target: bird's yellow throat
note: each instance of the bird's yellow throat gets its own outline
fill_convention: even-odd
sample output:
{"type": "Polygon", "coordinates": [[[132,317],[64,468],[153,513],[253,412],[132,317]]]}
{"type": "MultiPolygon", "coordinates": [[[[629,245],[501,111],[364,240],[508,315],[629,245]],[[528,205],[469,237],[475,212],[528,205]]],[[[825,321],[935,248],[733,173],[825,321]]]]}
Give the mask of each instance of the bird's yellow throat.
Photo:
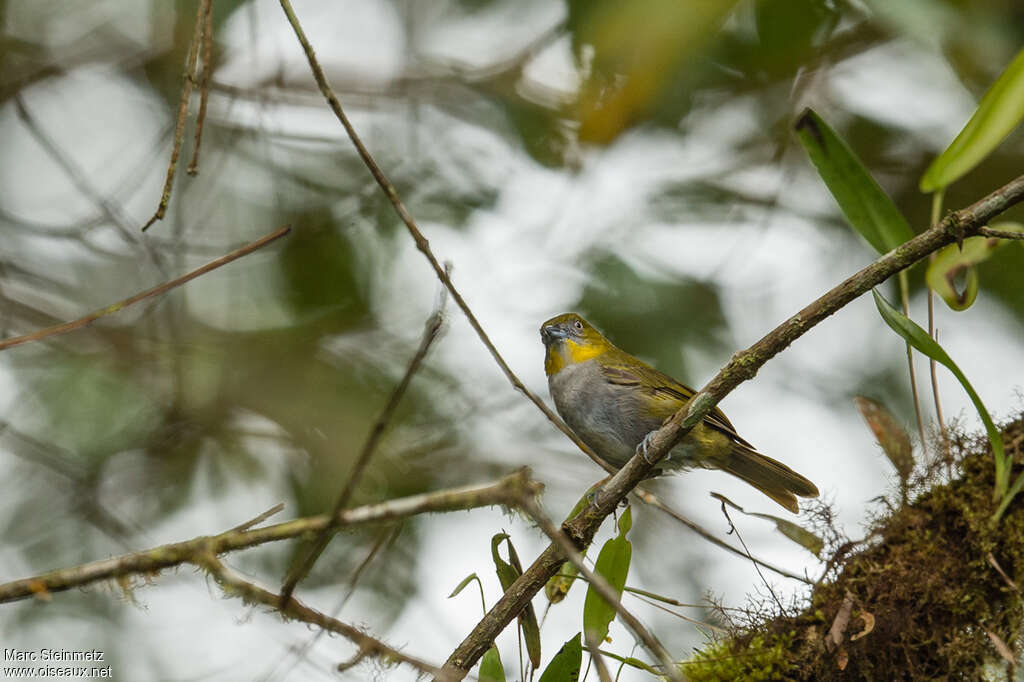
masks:
{"type": "Polygon", "coordinates": [[[585,362],[604,353],[607,349],[604,345],[591,343],[580,344],[571,339],[567,339],[558,345],[557,349],[554,345],[548,347],[545,358],[545,371],[548,376],[554,375],[568,365],[585,362]]]}

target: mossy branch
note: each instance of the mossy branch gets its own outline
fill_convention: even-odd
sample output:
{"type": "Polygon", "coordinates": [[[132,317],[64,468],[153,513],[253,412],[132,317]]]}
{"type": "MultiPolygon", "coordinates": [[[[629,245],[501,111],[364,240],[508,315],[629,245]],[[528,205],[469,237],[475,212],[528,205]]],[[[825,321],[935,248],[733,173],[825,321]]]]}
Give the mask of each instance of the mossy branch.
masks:
{"type": "Polygon", "coordinates": [[[524,468],[493,483],[455,488],[407,497],[341,511],[334,520],[328,515],[306,517],[259,528],[241,530],[233,529],[214,536],[203,536],[103,560],[51,571],[31,577],[0,584],[0,603],[15,601],[35,596],[44,598],[53,593],[102,581],[134,575],[149,575],[180,564],[196,563],[200,554],[211,553],[216,556],[271,542],[312,535],[332,526],[341,528],[397,519],[425,513],[457,511],[496,505],[520,510],[541,491],[541,485],[532,479],[528,469],[524,468]]]}

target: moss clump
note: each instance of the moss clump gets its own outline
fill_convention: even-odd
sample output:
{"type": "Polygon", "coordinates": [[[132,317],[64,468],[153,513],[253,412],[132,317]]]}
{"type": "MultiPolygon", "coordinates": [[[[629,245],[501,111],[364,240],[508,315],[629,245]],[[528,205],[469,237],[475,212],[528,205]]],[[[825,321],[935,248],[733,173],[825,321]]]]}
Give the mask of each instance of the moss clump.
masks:
{"type": "MultiPolygon", "coordinates": [[[[693,679],[761,679],[753,666],[711,676],[701,663],[730,653],[739,665],[754,642],[757,652],[784,652],[784,660],[771,660],[791,680],[865,679],[872,680],[931,679],[980,679],[986,664],[1001,660],[990,636],[995,635],[1011,647],[1017,644],[1024,622],[1024,603],[1015,585],[1024,577],[1024,495],[1016,497],[998,525],[992,525],[994,468],[987,438],[952,435],[945,458],[919,470],[912,503],[892,508],[872,521],[866,541],[837,547],[829,562],[829,573],[812,590],[809,604],[797,615],[782,614],[749,624],[730,639],[700,652],[685,672],[693,679]],[[838,633],[838,645],[828,635],[845,600],[849,624],[838,633]],[[702,669],[697,677],[691,668],[702,669]]],[[[1017,467],[1010,479],[1016,476],[1024,462],[1024,421],[1023,417],[1005,428],[1003,440],[1017,467]]]]}
{"type": "Polygon", "coordinates": [[[789,648],[792,638],[792,633],[773,637],[771,645],[765,645],[766,638],[757,634],[739,648],[734,641],[722,641],[699,652],[692,659],[682,666],[682,672],[690,682],[700,682],[746,680],[754,681],[783,680],[791,679],[790,673],[795,666],[790,662],[791,656],[789,648]]]}

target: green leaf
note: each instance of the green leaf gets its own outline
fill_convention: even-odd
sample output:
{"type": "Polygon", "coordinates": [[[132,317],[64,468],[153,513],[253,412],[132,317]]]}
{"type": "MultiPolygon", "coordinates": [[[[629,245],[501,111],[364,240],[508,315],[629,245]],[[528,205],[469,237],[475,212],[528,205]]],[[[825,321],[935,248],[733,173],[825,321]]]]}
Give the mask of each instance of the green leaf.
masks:
{"type": "Polygon", "coordinates": [[[806,109],[795,125],[797,135],[819,173],[852,227],[880,253],[886,253],[912,238],[913,232],[905,218],[844,141],[812,109],[806,109]]]}
{"type": "Polygon", "coordinates": [[[553,658],[541,676],[539,682],[578,682],[582,663],[582,655],[581,632],[577,634],[567,641],[553,658]]]}
{"type": "MultiPolygon", "coordinates": [[[[625,536],[632,524],[631,511],[628,506],[619,522],[619,535],[605,542],[595,564],[595,572],[605,578],[620,597],[625,585],[631,559],[632,545],[625,536]]],[[[589,585],[585,600],[583,618],[585,631],[593,634],[597,641],[603,641],[607,635],[609,626],[616,614],[615,608],[596,592],[593,587],[589,585]]]]}
{"type": "Polygon", "coordinates": [[[965,126],[945,151],[934,160],[921,179],[920,188],[922,192],[932,192],[943,189],[968,172],[988,155],[1024,118],[1024,50],[1021,50],[982,98],[975,112],[965,126]]]}
{"type": "Polygon", "coordinates": [[[447,598],[453,598],[459,594],[469,583],[475,580],[479,583],[479,579],[476,573],[471,573],[458,584],[447,598]]]}
{"type": "Polygon", "coordinates": [[[551,604],[557,604],[564,600],[576,579],[578,575],[578,568],[573,564],[567,561],[563,564],[558,573],[550,578],[545,586],[545,593],[548,599],[551,604]]]}
{"type": "Polygon", "coordinates": [[[908,480],[914,465],[913,453],[910,438],[905,428],[885,406],[879,402],[863,396],[855,396],[854,402],[875,436],[878,443],[904,483],[908,480]]]}
{"type": "Polygon", "coordinates": [[[481,603],[484,614],[486,614],[487,610],[482,582],[474,571],[460,582],[448,597],[450,599],[456,596],[471,582],[475,581],[478,585],[480,593],[481,603]]]}
{"type": "MultiPolygon", "coordinates": [[[[961,311],[967,309],[974,301],[978,293],[979,281],[975,266],[991,257],[997,250],[1006,244],[1005,240],[978,236],[964,240],[961,248],[954,244],[946,247],[939,251],[935,259],[930,263],[926,272],[926,283],[954,310],[961,311]],[[966,276],[966,284],[963,291],[957,291],[956,282],[960,276],[966,276]]],[[[1014,223],[1008,223],[991,226],[995,229],[1018,232],[1024,230],[1024,226],[1014,223]]]]}
{"type": "MultiPolygon", "coordinates": [[[[504,592],[508,589],[522,573],[522,567],[514,547],[507,533],[497,533],[492,538],[492,556],[500,583],[504,592]],[[509,562],[505,562],[500,556],[498,549],[503,540],[506,544],[509,555],[509,562]]],[[[531,602],[518,616],[518,621],[521,628],[531,662],[535,668],[539,666],[541,655],[541,646],[539,626],[534,609],[531,602]]]]}
{"type": "Polygon", "coordinates": [[[966,377],[941,346],[920,327],[888,303],[874,288],[872,291],[876,305],[884,321],[909,344],[919,351],[948,368],[954,375],[968,394],[985,426],[993,450],[996,478],[996,498],[1002,497],[1006,492],[1009,473],[1006,466],[1002,437],[981,400],[966,377]]]}
{"type": "Polygon", "coordinates": [[[824,542],[819,536],[791,521],[773,515],[753,512],[747,512],[741,507],[719,493],[712,492],[711,496],[717,499],[743,514],[771,521],[775,524],[777,530],[785,536],[803,547],[816,556],[819,556],[824,547],[824,542]]]}
{"type": "Polygon", "coordinates": [[[479,682],[505,682],[506,678],[498,650],[493,644],[482,658],[479,670],[479,682]]]}

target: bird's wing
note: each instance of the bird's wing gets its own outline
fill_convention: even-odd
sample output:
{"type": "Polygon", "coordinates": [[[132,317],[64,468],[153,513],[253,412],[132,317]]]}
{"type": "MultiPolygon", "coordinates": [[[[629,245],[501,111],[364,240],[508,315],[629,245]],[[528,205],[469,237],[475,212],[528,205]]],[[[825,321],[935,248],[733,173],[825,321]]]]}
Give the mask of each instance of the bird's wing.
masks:
{"type": "MultiPolygon", "coordinates": [[[[657,419],[667,419],[695,395],[696,391],[652,367],[630,357],[631,363],[623,363],[614,361],[602,363],[601,368],[605,378],[610,383],[645,391],[650,398],[649,405],[657,419]]],[[[716,406],[704,419],[704,424],[721,432],[737,442],[752,447],[746,440],[739,436],[734,427],[723,412],[716,406]]]]}

